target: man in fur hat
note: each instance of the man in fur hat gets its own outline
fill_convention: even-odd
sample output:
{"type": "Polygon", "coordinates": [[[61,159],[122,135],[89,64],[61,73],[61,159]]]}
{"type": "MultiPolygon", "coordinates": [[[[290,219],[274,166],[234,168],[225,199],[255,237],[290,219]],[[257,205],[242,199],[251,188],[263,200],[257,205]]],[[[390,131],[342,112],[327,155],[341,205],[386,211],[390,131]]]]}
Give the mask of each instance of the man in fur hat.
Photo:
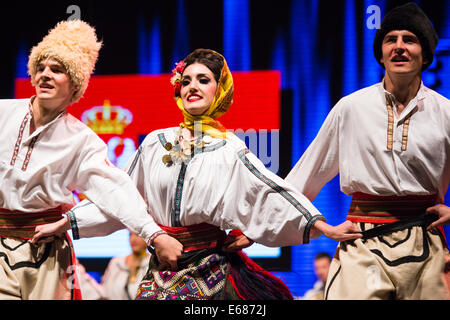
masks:
{"type": "MultiPolygon", "coordinates": [[[[83,193],[107,214],[115,218],[116,223],[109,229],[116,230],[126,226],[156,248],[157,255],[163,263],[173,263],[181,253],[182,245],[162,231],[147,212],[146,205],[127,173],[109,164],[105,143],[90,129],[67,112],[67,108],[81,98],[87,87],[97,59],[101,44],[97,39],[94,29],[81,20],[59,22],[31,52],[28,65],[31,81],[36,90],[36,95],[28,99],[0,100],[0,174],[0,299],[81,299],[74,266],[74,257],[70,239],[66,234],[56,237],[44,237],[37,241],[41,224],[70,224],[70,219],[61,216],[73,203],[72,191],[76,189],[83,193]]],[[[72,230],[77,230],[77,226],[72,226],[72,230]]]]}
{"type": "MultiPolygon", "coordinates": [[[[315,139],[286,178],[312,201],[324,185],[336,175],[340,174],[341,191],[353,196],[347,219],[361,229],[363,237],[354,241],[341,242],[331,264],[325,291],[325,299],[444,299],[447,293],[442,280],[444,269],[444,256],[448,253],[441,229],[428,228],[437,210],[426,210],[443,201],[450,179],[450,101],[422,84],[421,73],[432,63],[438,38],[432,24],[422,10],[412,2],[387,12],[374,39],[374,53],[377,61],[386,71],[382,82],[356,92],[341,99],[331,111],[315,139]]],[[[436,226],[446,219],[440,219],[436,226]]]]}

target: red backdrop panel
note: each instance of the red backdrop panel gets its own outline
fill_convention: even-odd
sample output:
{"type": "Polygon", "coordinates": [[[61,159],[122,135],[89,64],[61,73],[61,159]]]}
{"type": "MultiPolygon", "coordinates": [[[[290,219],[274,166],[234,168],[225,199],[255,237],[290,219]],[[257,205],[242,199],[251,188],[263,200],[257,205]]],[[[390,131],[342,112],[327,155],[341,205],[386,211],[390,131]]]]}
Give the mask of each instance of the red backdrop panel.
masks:
{"type": "MultiPolygon", "coordinates": [[[[127,75],[93,76],[90,81],[89,86],[83,98],[77,103],[69,107],[68,111],[80,120],[84,111],[92,110],[96,106],[102,107],[107,100],[112,107],[120,107],[131,112],[132,120],[125,128],[121,135],[137,140],[138,135],[146,134],[157,129],[176,126],[183,120],[181,113],[173,100],[173,89],[169,80],[170,74],[160,75],[127,75]]],[[[280,129],[280,76],[278,71],[253,71],[251,72],[233,72],[235,92],[233,105],[227,113],[218,119],[227,129],[280,129]]],[[[29,79],[16,79],[15,88],[15,98],[28,98],[36,93],[29,79]]]]}

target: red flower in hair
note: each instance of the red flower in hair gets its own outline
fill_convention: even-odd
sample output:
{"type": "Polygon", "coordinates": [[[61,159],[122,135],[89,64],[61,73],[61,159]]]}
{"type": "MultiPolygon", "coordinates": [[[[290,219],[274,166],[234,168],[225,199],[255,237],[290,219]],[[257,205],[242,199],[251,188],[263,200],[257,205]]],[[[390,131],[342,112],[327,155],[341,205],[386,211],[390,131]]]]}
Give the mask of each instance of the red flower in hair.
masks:
{"type": "Polygon", "coordinates": [[[179,73],[180,73],[181,75],[184,70],[185,66],[185,62],[183,60],[181,61],[177,63],[176,62],[176,66],[174,70],[179,73]]]}
{"type": "Polygon", "coordinates": [[[178,95],[180,94],[181,86],[181,75],[185,67],[185,63],[182,59],[182,61],[178,62],[175,67],[172,71],[172,73],[171,82],[174,87],[175,91],[175,94],[178,95]]]}

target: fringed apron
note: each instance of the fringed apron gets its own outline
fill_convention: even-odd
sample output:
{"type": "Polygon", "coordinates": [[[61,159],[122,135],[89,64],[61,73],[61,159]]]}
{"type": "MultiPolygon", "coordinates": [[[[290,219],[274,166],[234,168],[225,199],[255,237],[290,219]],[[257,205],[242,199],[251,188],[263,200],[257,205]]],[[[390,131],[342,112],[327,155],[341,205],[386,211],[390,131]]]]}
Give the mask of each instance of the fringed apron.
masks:
{"type": "Polygon", "coordinates": [[[250,259],[241,251],[234,253],[224,253],[220,249],[226,236],[225,232],[214,226],[204,223],[185,227],[169,227],[161,226],[168,234],[181,242],[184,247],[184,254],[178,261],[178,271],[161,270],[155,253],[152,256],[148,272],[141,282],[135,299],[162,300],[248,300],[293,299],[289,290],[282,281],[263,269],[250,259]]]}

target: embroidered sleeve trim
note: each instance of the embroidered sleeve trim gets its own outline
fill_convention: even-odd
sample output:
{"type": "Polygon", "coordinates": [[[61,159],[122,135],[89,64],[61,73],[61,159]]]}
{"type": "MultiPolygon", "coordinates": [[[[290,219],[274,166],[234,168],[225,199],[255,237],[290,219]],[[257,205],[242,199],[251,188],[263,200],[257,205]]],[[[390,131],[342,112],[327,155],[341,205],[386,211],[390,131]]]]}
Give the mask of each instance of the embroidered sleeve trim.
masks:
{"type": "Polygon", "coordinates": [[[69,217],[70,226],[71,224],[72,233],[74,240],[76,240],[80,239],[79,234],[79,230],[77,222],[75,213],[74,211],[80,208],[94,204],[90,201],[87,201],[86,203],[80,206],[77,206],[73,208],[67,212],[67,216],[69,217]]]}
{"type": "Polygon", "coordinates": [[[246,150],[242,150],[237,153],[240,159],[251,173],[255,175],[259,179],[270,187],[284,198],[300,212],[308,221],[305,229],[303,239],[303,243],[309,243],[309,238],[310,230],[313,224],[319,219],[325,219],[322,215],[317,215],[313,217],[309,211],[305,208],[288,192],[284,188],[280,186],[275,182],[267,177],[256,168],[248,159],[245,154],[247,153],[246,150]]]}
{"type": "Polygon", "coordinates": [[[76,240],[80,239],[79,235],[79,231],[75,215],[73,211],[71,210],[70,209],[67,213],[71,227],[72,231],[73,239],[76,240]]]}
{"type": "Polygon", "coordinates": [[[151,235],[147,242],[147,246],[153,248],[154,246],[153,242],[155,238],[162,234],[167,234],[167,232],[163,230],[161,230],[156,232],[151,235]]]}
{"type": "Polygon", "coordinates": [[[314,215],[308,222],[305,228],[303,242],[303,244],[308,244],[310,241],[310,235],[311,229],[315,222],[319,220],[326,222],[326,218],[324,216],[320,215],[314,215]]]}

